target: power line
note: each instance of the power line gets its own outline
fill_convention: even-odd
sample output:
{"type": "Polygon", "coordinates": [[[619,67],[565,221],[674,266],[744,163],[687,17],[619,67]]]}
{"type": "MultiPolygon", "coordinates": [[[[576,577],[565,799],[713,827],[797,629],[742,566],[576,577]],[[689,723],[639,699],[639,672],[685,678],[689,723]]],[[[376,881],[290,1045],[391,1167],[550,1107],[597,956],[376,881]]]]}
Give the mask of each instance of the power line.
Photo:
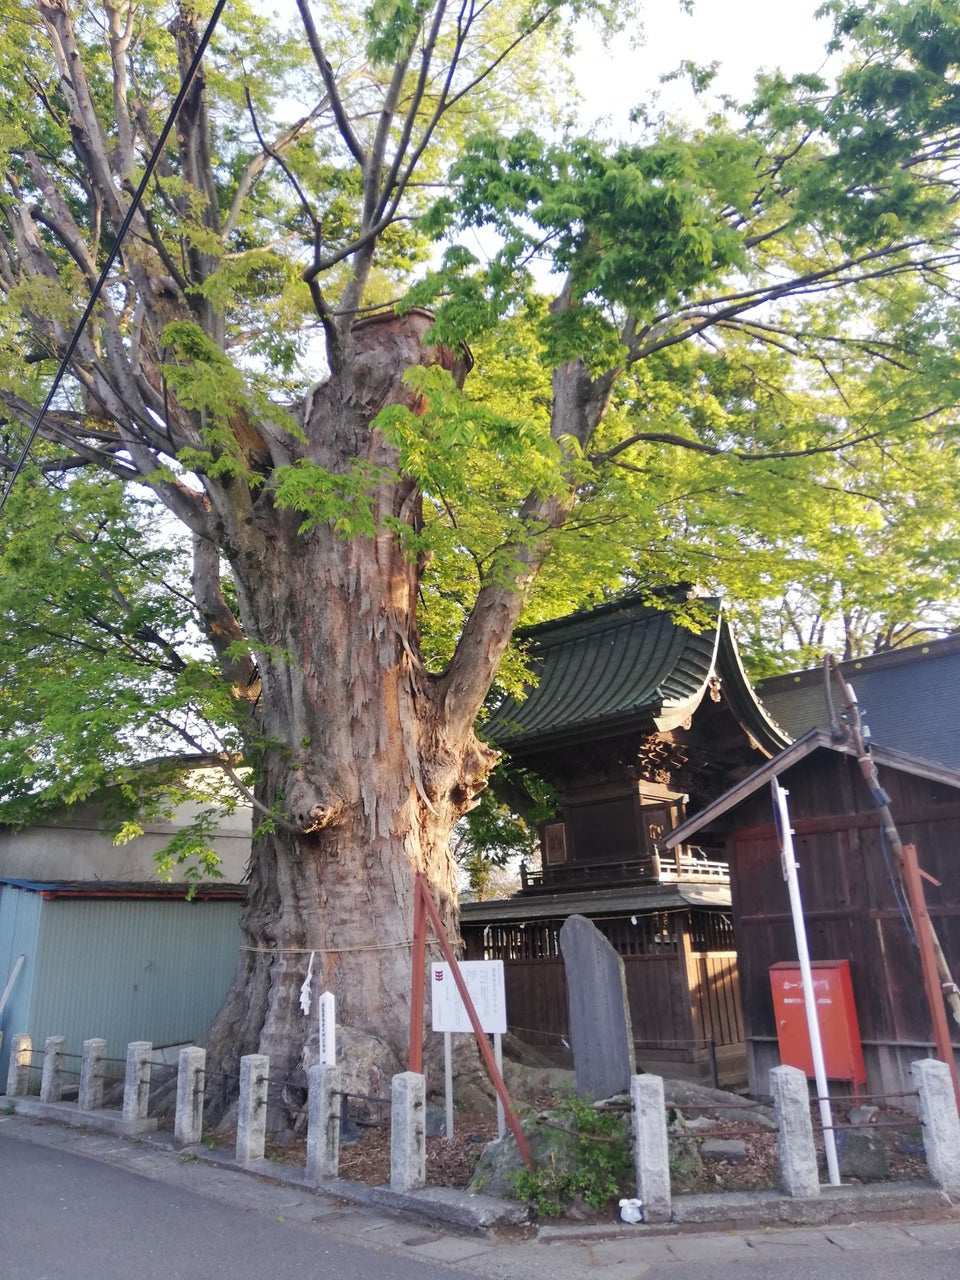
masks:
{"type": "Polygon", "coordinates": [[[0,500],[1,512],[23,468],[44,418],[51,405],[88,321],[99,298],[161,155],[227,1],[218,0],[182,82],[179,91],[149,158],[143,175],[79,321],[71,337],[44,402],[32,425],[26,441],[0,500]]]}

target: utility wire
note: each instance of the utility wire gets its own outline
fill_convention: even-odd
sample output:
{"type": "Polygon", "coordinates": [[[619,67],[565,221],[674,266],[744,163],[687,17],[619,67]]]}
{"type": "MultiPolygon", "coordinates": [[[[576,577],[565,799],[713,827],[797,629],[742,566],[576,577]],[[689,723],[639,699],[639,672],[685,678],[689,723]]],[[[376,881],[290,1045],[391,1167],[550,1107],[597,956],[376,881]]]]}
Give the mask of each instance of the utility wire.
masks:
{"type": "Polygon", "coordinates": [[[145,170],[80,319],[71,337],[44,402],[32,425],[26,441],[0,500],[1,512],[15,483],[23,469],[42,422],[58,390],[87,323],[100,296],[151,178],[160,158],[226,3],[226,0],[218,0],[182,82],[179,91],[147,163],[145,170]]]}

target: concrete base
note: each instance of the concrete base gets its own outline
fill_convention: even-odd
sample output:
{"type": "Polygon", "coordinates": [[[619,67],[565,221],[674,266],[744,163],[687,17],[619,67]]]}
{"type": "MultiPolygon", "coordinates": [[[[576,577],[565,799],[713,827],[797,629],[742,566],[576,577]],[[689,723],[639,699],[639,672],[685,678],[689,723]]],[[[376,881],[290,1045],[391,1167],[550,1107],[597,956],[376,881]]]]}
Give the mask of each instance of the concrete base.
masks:
{"type": "Polygon", "coordinates": [[[125,1120],[121,1111],[102,1109],[82,1111],[76,1103],[58,1102],[46,1102],[31,1096],[6,1097],[0,1095],[0,1107],[11,1106],[17,1114],[40,1119],[52,1120],[76,1127],[81,1127],[116,1135],[135,1136],[156,1131],[158,1126],[156,1116],[133,1120],[125,1120]]]}
{"type": "Polygon", "coordinates": [[[530,1221],[530,1209],[525,1203],[502,1200],[481,1195],[473,1195],[455,1189],[432,1186],[406,1192],[397,1192],[387,1186],[368,1187],[363,1184],[333,1178],[323,1183],[320,1189],[325,1195],[331,1195],[358,1204],[375,1207],[434,1222],[438,1221],[469,1230],[480,1230],[496,1226],[523,1225],[530,1221]]]}
{"type": "Polygon", "coordinates": [[[740,1192],[677,1196],[673,1201],[673,1223],[683,1226],[707,1226],[711,1229],[736,1230],[760,1226],[792,1225],[805,1226],[839,1225],[895,1217],[899,1220],[935,1218],[956,1208],[948,1196],[928,1183],[907,1182],[868,1186],[822,1186],[820,1197],[804,1199],[786,1196],[776,1191],[740,1192]]]}
{"type": "MultiPolygon", "coordinates": [[[[409,1191],[397,1191],[387,1185],[372,1186],[340,1178],[327,1178],[318,1183],[309,1178],[304,1169],[268,1159],[240,1163],[225,1149],[209,1148],[201,1145],[176,1149],[180,1155],[188,1155],[201,1162],[231,1168],[285,1185],[299,1186],[315,1194],[365,1207],[375,1208],[434,1223],[439,1222],[471,1231],[478,1231],[497,1226],[516,1226],[529,1224],[530,1210],[526,1203],[505,1200],[444,1187],[429,1186],[409,1191]]],[[[150,1144],[174,1149],[164,1134],[150,1144]]]]}

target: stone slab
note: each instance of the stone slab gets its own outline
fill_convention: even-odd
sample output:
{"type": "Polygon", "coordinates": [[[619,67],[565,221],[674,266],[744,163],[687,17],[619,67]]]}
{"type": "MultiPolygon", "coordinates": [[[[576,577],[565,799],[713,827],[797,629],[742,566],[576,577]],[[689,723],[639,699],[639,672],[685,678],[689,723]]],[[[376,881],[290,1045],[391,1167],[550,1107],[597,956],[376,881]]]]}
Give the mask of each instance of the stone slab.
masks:
{"type": "Polygon", "coordinates": [[[404,1243],[415,1256],[449,1264],[455,1264],[483,1253],[489,1252],[493,1246],[479,1239],[472,1239],[456,1236],[440,1235],[433,1239],[411,1245],[404,1243]]]}
{"type": "Polygon", "coordinates": [[[836,1133],[836,1148],[841,1176],[877,1180],[885,1179],[889,1174],[889,1165],[883,1135],[874,1127],[859,1127],[851,1129],[839,1129],[836,1133]]]}
{"type": "Polygon", "coordinates": [[[702,1160],[723,1160],[737,1162],[747,1160],[747,1149],[744,1141],[737,1139],[708,1138],[703,1140],[700,1146],[700,1155],[702,1160]]]}
{"type": "Polygon", "coordinates": [[[846,1251],[859,1253],[870,1252],[884,1252],[892,1248],[904,1248],[919,1249],[920,1242],[898,1226],[883,1224],[872,1224],[865,1226],[855,1225],[841,1229],[828,1230],[826,1234],[832,1244],[846,1251]]]}
{"type": "Polygon", "coordinates": [[[678,1260],[690,1263],[702,1263],[712,1273],[720,1264],[741,1261],[756,1260],[756,1253],[744,1237],[737,1235],[726,1237],[712,1234],[708,1236],[691,1235],[674,1237],[670,1241],[670,1253],[678,1260]]]}

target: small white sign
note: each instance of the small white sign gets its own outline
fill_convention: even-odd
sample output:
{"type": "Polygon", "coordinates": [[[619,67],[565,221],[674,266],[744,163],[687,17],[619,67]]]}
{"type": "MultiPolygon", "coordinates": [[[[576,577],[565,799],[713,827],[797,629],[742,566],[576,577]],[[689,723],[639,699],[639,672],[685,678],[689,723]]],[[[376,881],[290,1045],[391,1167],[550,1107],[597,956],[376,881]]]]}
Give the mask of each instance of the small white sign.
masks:
{"type": "MultiPolygon", "coordinates": [[[[468,961],[460,963],[459,968],[484,1032],[504,1034],[507,1029],[503,960],[488,961],[468,961]]],[[[432,1029],[444,1032],[471,1033],[473,1029],[449,964],[437,962],[431,965],[432,1029]]]]}
{"type": "Polygon", "coordinates": [[[336,1002],[334,994],[330,992],[324,992],[319,998],[319,1064],[326,1066],[336,1066],[336,1002]]]}

